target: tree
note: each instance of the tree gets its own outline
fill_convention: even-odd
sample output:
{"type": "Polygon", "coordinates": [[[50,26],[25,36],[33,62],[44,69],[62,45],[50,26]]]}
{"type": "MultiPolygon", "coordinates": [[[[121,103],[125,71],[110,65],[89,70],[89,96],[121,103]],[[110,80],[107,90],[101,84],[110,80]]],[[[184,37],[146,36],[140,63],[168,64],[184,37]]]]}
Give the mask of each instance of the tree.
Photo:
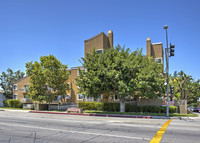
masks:
{"type": "Polygon", "coordinates": [[[191,83],[189,95],[187,99],[187,103],[190,104],[194,104],[195,102],[195,105],[200,97],[200,80],[196,80],[198,81],[194,81],[191,83]]]}
{"type": "Polygon", "coordinates": [[[7,70],[7,74],[6,72],[2,72],[1,76],[0,77],[0,85],[4,92],[4,96],[5,94],[6,98],[11,99],[13,95],[13,90],[14,82],[24,77],[25,73],[21,72],[19,71],[21,70],[19,70],[15,72],[13,72],[13,70],[9,68],[7,70]]]}
{"type": "Polygon", "coordinates": [[[171,79],[170,82],[171,86],[174,86],[174,91],[175,97],[179,100],[187,100],[187,103],[190,104],[196,103],[200,96],[200,80],[195,81],[192,77],[193,76],[188,75],[182,71],[178,72],[175,72],[173,78],[171,75],[171,79]]]}
{"type": "Polygon", "coordinates": [[[165,92],[164,82],[165,82],[163,74],[162,75],[163,64],[159,64],[156,62],[155,61],[153,57],[149,58],[148,58],[144,56],[140,58],[142,59],[137,61],[140,63],[136,64],[140,66],[139,70],[137,74],[137,87],[138,95],[141,96],[148,98],[157,98],[163,96],[165,92]]]}
{"type": "Polygon", "coordinates": [[[150,96],[150,94],[154,94],[160,93],[159,88],[160,84],[150,83],[151,82],[156,82],[161,79],[159,79],[161,70],[160,72],[158,68],[160,64],[153,62],[152,63],[153,59],[150,60],[146,57],[142,55],[142,50],[137,51],[130,53],[129,49],[122,48],[119,45],[115,48],[111,48],[106,50],[102,53],[99,54],[94,50],[92,54],[87,54],[86,58],[82,58],[83,62],[83,66],[86,70],[79,70],[79,78],[77,78],[77,84],[79,87],[79,92],[86,96],[91,96],[96,98],[100,95],[105,93],[109,95],[111,94],[117,96],[120,101],[120,112],[125,112],[125,97],[130,96],[134,96],[135,92],[139,90],[140,95],[150,96]],[[142,78],[143,73],[147,75],[147,78],[142,78]],[[142,90],[146,87],[148,87],[148,90],[142,90]],[[153,91],[148,94],[149,90],[153,90],[153,91]],[[151,65],[151,68],[145,68],[151,65]],[[152,74],[154,70],[157,73],[152,74]]]}
{"type": "Polygon", "coordinates": [[[40,62],[35,61],[34,63],[30,62],[26,63],[26,71],[27,73],[30,77],[30,83],[28,97],[34,101],[45,102],[49,103],[49,111],[50,109],[50,103],[51,103],[55,100],[56,100],[55,96],[64,96],[69,88],[69,86],[66,82],[69,77],[69,72],[67,69],[67,65],[62,64],[57,58],[52,55],[48,55],[50,56],[46,56],[40,57],[40,62]]]}

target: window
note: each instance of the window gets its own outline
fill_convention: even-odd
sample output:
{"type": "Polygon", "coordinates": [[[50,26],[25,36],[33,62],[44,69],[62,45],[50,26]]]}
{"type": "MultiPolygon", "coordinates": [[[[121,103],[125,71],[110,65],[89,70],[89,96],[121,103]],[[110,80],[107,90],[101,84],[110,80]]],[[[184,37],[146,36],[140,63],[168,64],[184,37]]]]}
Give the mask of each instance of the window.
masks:
{"type": "Polygon", "coordinates": [[[18,85],[16,84],[13,85],[13,90],[17,90],[18,89],[18,85]]]}
{"type": "Polygon", "coordinates": [[[155,62],[156,62],[160,63],[158,64],[163,63],[163,59],[161,58],[155,58],[155,62]]]}
{"type": "MultiPolygon", "coordinates": [[[[80,70],[85,70],[86,71],[86,69],[85,69],[82,67],[81,66],[80,70]]],[[[79,68],[77,71],[77,75],[79,76],[79,68]]]]}
{"type": "Polygon", "coordinates": [[[77,75],[79,76],[79,68],[77,71],[77,75]]]}
{"type": "Polygon", "coordinates": [[[14,94],[13,97],[13,99],[17,100],[17,94],[14,94]]]}
{"type": "Polygon", "coordinates": [[[93,97],[89,97],[87,96],[85,97],[86,101],[93,101],[95,99],[93,97]]]}
{"type": "Polygon", "coordinates": [[[71,98],[69,94],[67,94],[63,97],[66,99],[70,99],[71,98]]]}
{"type": "Polygon", "coordinates": [[[117,95],[114,95],[114,99],[115,101],[119,101],[119,99],[117,95]]]}
{"type": "Polygon", "coordinates": [[[25,96],[23,97],[27,99],[28,98],[27,95],[23,95],[25,96]]]}
{"type": "Polygon", "coordinates": [[[28,85],[24,85],[24,90],[27,91],[28,91],[28,85]]]}
{"type": "Polygon", "coordinates": [[[95,51],[98,53],[99,54],[103,52],[103,49],[99,49],[95,51]]]}
{"type": "Polygon", "coordinates": [[[82,94],[78,94],[78,100],[83,100],[84,96],[82,94]]]}

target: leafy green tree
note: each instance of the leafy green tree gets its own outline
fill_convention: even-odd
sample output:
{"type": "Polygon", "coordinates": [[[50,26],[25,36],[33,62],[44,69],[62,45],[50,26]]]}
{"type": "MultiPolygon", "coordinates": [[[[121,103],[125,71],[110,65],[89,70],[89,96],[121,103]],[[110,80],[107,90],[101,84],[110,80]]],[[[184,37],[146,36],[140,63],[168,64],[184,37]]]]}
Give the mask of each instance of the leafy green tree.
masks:
{"type": "Polygon", "coordinates": [[[188,104],[197,103],[197,102],[200,97],[200,80],[196,80],[198,81],[193,81],[190,86],[189,97],[188,95],[187,102],[188,104]]]}
{"type": "Polygon", "coordinates": [[[175,72],[173,78],[171,75],[170,85],[173,86],[174,86],[174,92],[176,99],[181,100],[187,100],[187,103],[190,104],[196,103],[200,96],[200,80],[195,81],[192,77],[192,76],[186,74],[182,71],[179,72],[175,72]]]}
{"type": "Polygon", "coordinates": [[[148,98],[157,98],[163,96],[165,92],[164,81],[165,83],[164,77],[162,73],[163,68],[163,64],[159,64],[156,62],[155,61],[153,57],[149,58],[143,56],[141,60],[138,60],[139,62],[140,63],[136,64],[140,66],[139,70],[137,74],[137,89],[139,96],[142,96],[148,98]]]}
{"type": "Polygon", "coordinates": [[[134,96],[135,91],[139,91],[139,95],[151,97],[159,93],[161,93],[158,86],[161,86],[164,85],[164,82],[160,85],[161,81],[159,78],[160,76],[160,64],[153,62],[155,60],[151,59],[149,60],[148,58],[142,55],[142,50],[137,51],[130,53],[129,49],[122,48],[118,45],[116,48],[112,48],[105,50],[99,54],[94,50],[92,54],[87,54],[86,58],[82,58],[83,62],[83,67],[87,70],[79,70],[79,78],[76,79],[79,87],[79,91],[86,96],[91,96],[96,98],[102,94],[114,95],[117,96],[120,101],[120,112],[125,112],[125,97],[130,96],[134,96]],[[150,64],[152,68],[147,68],[150,64]],[[143,79],[143,74],[147,76],[143,79]],[[159,84],[155,83],[158,79],[159,84]],[[144,90],[147,86],[148,90],[144,90]],[[153,74],[153,71],[157,73],[153,74]]]}
{"type": "Polygon", "coordinates": [[[26,71],[27,73],[30,77],[30,81],[29,92],[28,97],[34,101],[45,102],[49,103],[49,110],[50,108],[50,103],[51,103],[55,100],[56,100],[55,96],[64,96],[69,88],[69,86],[66,82],[69,77],[69,72],[67,69],[67,65],[62,64],[57,58],[52,55],[48,55],[50,56],[46,56],[40,57],[40,62],[35,61],[34,63],[30,62],[26,63],[26,71]]]}
{"type": "Polygon", "coordinates": [[[15,72],[13,72],[13,70],[9,68],[7,70],[7,74],[6,72],[2,72],[1,76],[0,77],[0,85],[4,92],[4,94],[7,98],[11,99],[13,95],[13,92],[14,82],[24,77],[25,73],[24,73],[19,70],[15,72]]]}

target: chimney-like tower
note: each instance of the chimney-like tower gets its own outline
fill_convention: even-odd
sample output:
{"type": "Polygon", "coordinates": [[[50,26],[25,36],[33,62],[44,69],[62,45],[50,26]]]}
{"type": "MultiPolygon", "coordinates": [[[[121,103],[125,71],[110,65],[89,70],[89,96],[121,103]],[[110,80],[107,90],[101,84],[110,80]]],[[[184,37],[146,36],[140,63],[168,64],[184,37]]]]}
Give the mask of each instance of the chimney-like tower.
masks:
{"type": "Polygon", "coordinates": [[[108,33],[109,45],[110,48],[113,47],[113,34],[112,30],[109,30],[108,33]]]}
{"type": "Polygon", "coordinates": [[[152,55],[152,50],[151,43],[151,39],[149,38],[147,38],[146,43],[146,53],[147,57],[151,57],[152,55]]]}

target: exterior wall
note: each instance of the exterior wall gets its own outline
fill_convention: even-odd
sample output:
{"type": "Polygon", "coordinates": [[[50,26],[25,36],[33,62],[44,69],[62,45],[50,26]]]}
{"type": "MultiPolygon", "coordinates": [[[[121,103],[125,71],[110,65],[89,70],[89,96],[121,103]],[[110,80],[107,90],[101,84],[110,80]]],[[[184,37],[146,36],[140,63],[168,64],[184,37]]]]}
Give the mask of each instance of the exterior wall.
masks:
{"type": "Polygon", "coordinates": [[[146,43],[146,51],[147,57],[149,57],[162,58],[163,60],[163,47],[162,43],[156,43],[152,44],[151,41],[151,39],[149,38],[147,38],[146,43]]]}
{"type": "Polygon", "coordinates": [[[113,33],[110,29],[110,31],[108,31],[108,36],[103,33],[103,32],[98,34],[95,36],[89,39],[84,41],[84,57],[86,57],[86,54],[91,53],[94,47],[96,50],[101,49],[106,49],[112,47],[113,47],[113,33]]]}
{"type": "Polygon", "coordinates": [[[152,53],[151,55],[151,48],[152,50],[151,45],[151,39],[149,38],[147,38],[146,45],[146,53],[147,57],[151,57],[152,53]]]}
{"type": "Polygon", "coordinates": [[[16,94],[17,95],[17,99],[20,100],[26,98],[23,96],[27,95],[28,91],[26,90],[25,90],[24,86],[26,85],[30,85],[30,81],[29,83],[30,77],[26,76],[28,77],[26,77],[22,79],[16,83],[17,85],[17,90],[15,90],[14,89],[13,94],[16,94]]]}
{"type": "Polygon", "coordinates": [[[78,88],[76,84],[76,80],[74,79],[78,78],[78,68],[74,68],[73,70],[73,67],[70,71],[70,75],[68,81],[67,79],[67,83],[69,83],[69,89],[71,90],[65,92],[70,96],[70,99],[67,99],[67,102],[73,103],[77,103],[78,101],[78,96],[77,98],[78,94],[78,88]]]}
{"type": "Polygon", "coordinates": [[[138,99],[137,102],[137,106],[162,106],[162,99],[138,99]]]}
{"type": "Polygon", "coordinates": [[[152,55],[150,55],[156,58],[162,58],[163,60],[163,48],[162,43],[157,43],[159,44],[153,44],[152,47],[152,55]]]}
{"type": "Polygon", "coordinates": [[[4,105],[3,101],[7,99],[6,98],[3,94],[3,92],[0,92],[0,107],[4,107],[4,105]]]}

